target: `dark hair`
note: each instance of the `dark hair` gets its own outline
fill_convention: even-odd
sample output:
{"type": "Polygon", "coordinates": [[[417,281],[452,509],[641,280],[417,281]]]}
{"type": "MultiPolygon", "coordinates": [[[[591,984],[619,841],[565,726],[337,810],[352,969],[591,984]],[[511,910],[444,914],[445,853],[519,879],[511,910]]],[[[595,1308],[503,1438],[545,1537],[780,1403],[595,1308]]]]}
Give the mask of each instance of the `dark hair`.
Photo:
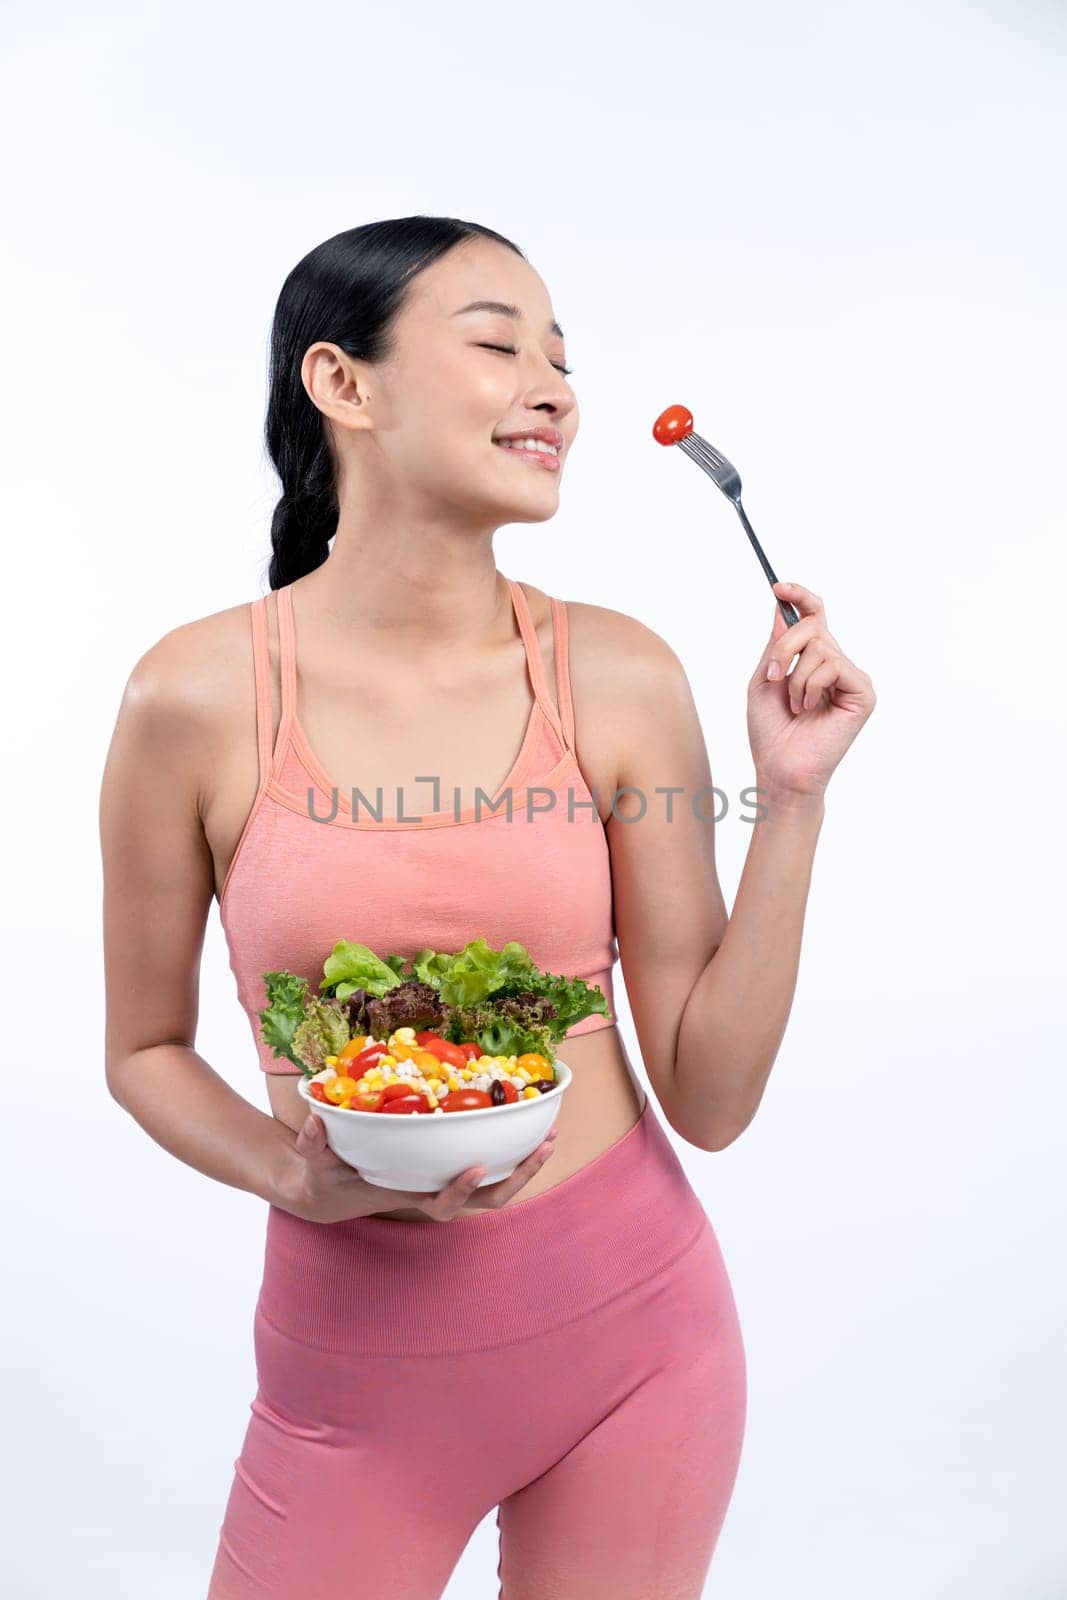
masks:
{"type": "Polygon", "coordinates": [[[328,238],[302,258],[286,277],[276,305],[270,338],[268,399],[265,426],[266,446],[283,488],[272,517],[269,583],[273,591],[318,568],[326,559],[340,512],[325,419],[306,393],[300,371],[304,353],[312,343],[322,340],[337,344],[354,358],[374,363],[391,353],[394,320],[403,307],[410,279],[457,244],[478,235],[494,239],[527,258],[518,246],[490,228],[454,218],[419,215],[364,224],[328,238]]]}

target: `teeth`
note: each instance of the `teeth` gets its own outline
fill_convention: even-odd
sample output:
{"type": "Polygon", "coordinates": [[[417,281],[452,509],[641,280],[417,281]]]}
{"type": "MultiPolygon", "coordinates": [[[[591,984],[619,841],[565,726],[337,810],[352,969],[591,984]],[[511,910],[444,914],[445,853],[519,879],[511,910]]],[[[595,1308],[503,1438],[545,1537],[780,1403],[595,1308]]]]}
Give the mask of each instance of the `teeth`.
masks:
{"type": "Polygon", "coordinates": [[[497,441],[505,448],[520,448],[540,450],[558,456],[558,449],[542,440],[528,439],[520,440],[503,440],[497,441]]]}

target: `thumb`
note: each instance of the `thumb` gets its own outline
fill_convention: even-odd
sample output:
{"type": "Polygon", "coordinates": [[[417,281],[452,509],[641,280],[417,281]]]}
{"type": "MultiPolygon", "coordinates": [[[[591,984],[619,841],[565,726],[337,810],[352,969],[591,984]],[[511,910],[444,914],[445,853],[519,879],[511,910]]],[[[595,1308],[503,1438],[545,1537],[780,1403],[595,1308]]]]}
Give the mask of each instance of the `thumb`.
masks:
{"type": "Polygon", "coordinates": [[[772,649],[777,641],[789,627],[776,601],[771,629],[753,674],[753,683],[759,683],[765,680],[766,670],[769,663],[772,649]]]}
{"type": "Polygon", "coordinates": [[[322,1120],[309,1111],[299,1131],[297,1139],[297,1148],[303,1150],[308,1150],[321,1147],[322,1141],[322,1120]]]}

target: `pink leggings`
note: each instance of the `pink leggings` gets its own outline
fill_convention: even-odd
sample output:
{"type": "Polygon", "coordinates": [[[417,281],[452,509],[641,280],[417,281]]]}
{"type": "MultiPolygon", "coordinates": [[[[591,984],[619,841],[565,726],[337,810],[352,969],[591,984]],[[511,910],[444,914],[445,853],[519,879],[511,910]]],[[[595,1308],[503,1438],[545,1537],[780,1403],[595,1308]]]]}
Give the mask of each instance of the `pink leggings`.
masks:
{"type": "Polygon", "coordinates": [[[534,1197],[437,1225],[369,1217],[331,1225],[307,1223],[274,1206],[268,1212],[264,1276],[253,1325],[258,1385],[224,1516],[207,1600],[438,1600],[476,1526],[497,1507],[499,1600],[699,1600],[739,1467],[746,1412],[746,1365],[737,1310],[715,1232],[647,1098],[642,1115],[624,1136],[582,1169],[534,1197]]]}

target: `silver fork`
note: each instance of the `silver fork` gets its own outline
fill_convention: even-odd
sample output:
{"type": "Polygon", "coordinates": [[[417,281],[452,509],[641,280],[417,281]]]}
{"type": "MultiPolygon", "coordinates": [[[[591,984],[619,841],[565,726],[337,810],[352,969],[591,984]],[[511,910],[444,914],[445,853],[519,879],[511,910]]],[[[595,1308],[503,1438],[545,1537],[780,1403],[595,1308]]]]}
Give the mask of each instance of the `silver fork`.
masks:
{"type": "MultiPolygon", "coordinates": [[[[691,414],[684,408],[672,407],[659,418],[654,429],[654,435],[660,443],[675,443],[702,468],[734,506],[770,585],[778,581],[763,551],[742,505],[740,474],[730,461],[693,430],[691,414]]],[[[775,597],[787,624],[792,625],[800,620],[800,614],[792,603],[775,597]]]]}

